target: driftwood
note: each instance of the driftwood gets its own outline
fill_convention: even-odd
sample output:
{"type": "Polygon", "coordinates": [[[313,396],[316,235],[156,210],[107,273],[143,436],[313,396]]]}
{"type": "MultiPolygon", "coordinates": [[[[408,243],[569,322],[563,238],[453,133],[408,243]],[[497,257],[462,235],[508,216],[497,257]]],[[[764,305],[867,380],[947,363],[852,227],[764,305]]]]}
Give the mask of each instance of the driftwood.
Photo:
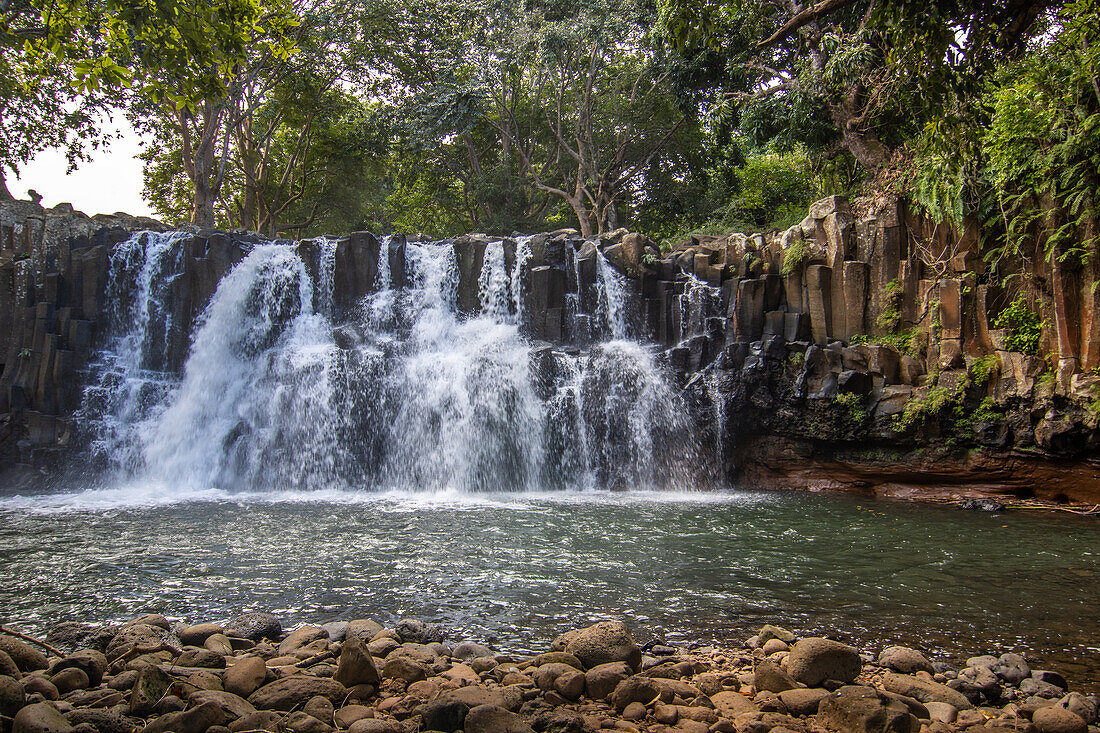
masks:
{"type": "Polygon", "coordinates": [[[61,657],[65,656],[61,651],[45,642],[33,637],[14,630],[6,626],[0,625],[0,632],[8,635],[36,645],[46,650],[52,654],[61,657]]]}
{"type": "Polygon", "coordinates": [[[305,668],[326,660],[335,656],[332,651],[324,651],[297,663],[294,666],[298,668],[305,668]]]}

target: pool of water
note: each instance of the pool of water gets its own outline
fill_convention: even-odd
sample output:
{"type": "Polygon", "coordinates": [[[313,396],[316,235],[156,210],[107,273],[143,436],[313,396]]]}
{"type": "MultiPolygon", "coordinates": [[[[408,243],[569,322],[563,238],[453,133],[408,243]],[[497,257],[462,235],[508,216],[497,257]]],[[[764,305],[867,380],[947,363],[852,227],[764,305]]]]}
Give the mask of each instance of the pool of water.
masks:
{"type": "Polygon", "coordinates": [[[442,625],[453,638],[468,637],[513,650],[542,649],[559,632],[606,618],[625,618],[641,640],[735,644],[769,621],[803,633],[828,633],[874,651],[890,643],[908,643],[942,659],[963,659],[972,654],[1023,651],[1067,675],[1081,689],[1100,692],[1100,523],[1067,514],[976,513],[917,504],[798,493],[701,493],[389,494],[314,492],[280,494],[180,493],[162,487],[129,488],[33,496],[0,496],[0,602],[7,624],[37,632],[60,620],[118,620],[153,611],[190,621],[217,620],[247,610],[271,610],[287,623],[372,617],[384,623],[407,616],[442,625]]]}

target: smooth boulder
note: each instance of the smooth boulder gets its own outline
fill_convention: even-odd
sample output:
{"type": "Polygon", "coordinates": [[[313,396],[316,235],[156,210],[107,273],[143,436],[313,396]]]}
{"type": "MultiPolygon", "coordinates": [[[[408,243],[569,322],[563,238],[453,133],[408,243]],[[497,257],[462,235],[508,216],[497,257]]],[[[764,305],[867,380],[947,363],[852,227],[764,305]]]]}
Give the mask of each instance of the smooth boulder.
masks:
{"type": "Polygon", "coordinates": [[[7,654],[22,673],[45,669],[49,666],[48,661],[44,654],[25,642],[5,634],[0,634],[0,650],[7,654]]]}
{"type": "Polygon", "coordinates": [[[473,708],[465,715],[463,733],[534,733],[533,729],[517,715],[501,707],[490,705],[482,705],[473,708]]]}
{"type": "Polygon", "coordinates": [[[888,673],[882,680],[883,688],[890,692],[913,698],[923,703],[936,702],[946,703],[960,710],[972,709],[973,705],[965,695],[942,684],[933,681],[907,675],[888,673]]]}
{"type": "Polygon", "coordinates": [[[930,661],[920,652],[914,649],[902,646],[892,646],[883,650],[878,659],[878,664],[893,671],[905,674],[914,674],[920,670],[930,674],[934,673],[934,669],[930,661]]]}
{"type": "Polygon", "coordinates": [[[12,724],[12,733],[69,733],[73,730],[73,726],[56,707],[49,703],[43,702],[25,706],[15,715],[12,724]]]}
{"type": "Polygon", "coordinates": [[[842,643],[821,637],[808,637],[797,642],[792,648],[787,659],[787,672],[793,679],[810,687],[816,687],[828,680],[844,683],[853,682],[861,671],[862,664],[858,651],[852,647],[842,643]]]}
{"type": "Polygon", "coordinates": [[[627,626],[621,622],[603,621],[578,631],[568,642],[564,651],[575,656],[588,669],[604,664],[615,662],[625,662],[635,671],[640,670],[642,658],[641,651],[627,626]]]}
{"type": "Polygon", "coordinates": [[[277,617],[269,613],[246,613],[232,619],[223,625],[223,633],[227,636],[233,638],[242,638],[257,642],[263,639],[278,639],[282,633],[281,623],[277,617]]]}
{"type": "Polygon", "coordinates": [[[828,729],[842,733],[917,733],[916,718],[911,715],[907,706],[871,688],[859,686],[844,686],[821,700],[816,718],[818,723],[828,729]]]}
{"type": "Polygon", "coordinates": [[[270,683],[259,688],[248,697],[247,701],[258,710],[282,710],[287,711],[301,706],[314,696],[320,695],[325,697],[335,704],[342,701],[348,690],[341,684],[331,679],[297,674],[270,683]]]}

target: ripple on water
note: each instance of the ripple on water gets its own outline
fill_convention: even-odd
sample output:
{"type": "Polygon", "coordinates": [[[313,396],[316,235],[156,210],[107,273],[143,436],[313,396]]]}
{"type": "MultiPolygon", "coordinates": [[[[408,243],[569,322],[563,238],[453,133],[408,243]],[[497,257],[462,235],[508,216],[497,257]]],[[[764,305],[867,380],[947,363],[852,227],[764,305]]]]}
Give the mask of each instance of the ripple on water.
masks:
{"type": "Polygon", "coordinates": [[[1095,652],[1100,602],[1100,531],[1095,522],[1074,517],[1014,514],[984,515],[927,506],[792,493],[721,493],[593,492],[461,494],[446,492],[408,495],[342,491],[245,494],[216,490],[180,495],[149,485],[102,490],[0,498],[0,602],[13,621],[33,631],[55,620],[128,617],[154,610],[193,620],[222,618],[245,610],[270,610],[296,622],[371,616],[385,622],[407,614],[440,624],[456,635],[488,640],[520,651],[538,648],[564,629],[604,618],[625,617],[647,638],[730,642],[767,622],[780,622],[803,632],[833,632],[875,647],[890,641],[964,658],[972,653],[1030,649],[1095,690],[1100,673],[1095,652]]]}

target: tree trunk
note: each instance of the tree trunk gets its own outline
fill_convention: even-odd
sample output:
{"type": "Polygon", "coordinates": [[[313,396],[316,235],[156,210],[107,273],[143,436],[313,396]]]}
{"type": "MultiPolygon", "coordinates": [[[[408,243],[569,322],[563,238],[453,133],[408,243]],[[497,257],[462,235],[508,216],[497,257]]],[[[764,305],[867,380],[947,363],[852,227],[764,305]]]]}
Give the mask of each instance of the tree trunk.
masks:
{"type": "Polygon", "coordinates": [[[873,174],[886,166],[891,156],[889,149],[880,141],[873,131],[863,128],[863,121],[857,111],[858,91],[853,91],[845,101],[830,105],[830,116],[841,134],[844,145],[867,171],[873,174]]]}
{"type": "Polygon", "coordinates": [[[8,189],[6,183],[4,166],[0,165],[0,200],[13,200],[14,198],[8,189]]]}
{"type": "Polygon", "coordinates": [[[208,228],[214,228],[215,224],[214,206],[216,193],[213,189],[214,163],[214,153],[212,144],[204,142],[196,151],[194,165],[195,175],[193,181],[194,190],[191,222],[199,227],[208,228]]]}
{"type": "Polygon", "coordinates": [[[587,239],[593,236],[593,226],[591,213],[585,208],[583,197],[568,197],[566,199],[577,216],[582,237],[587,239]]]}

